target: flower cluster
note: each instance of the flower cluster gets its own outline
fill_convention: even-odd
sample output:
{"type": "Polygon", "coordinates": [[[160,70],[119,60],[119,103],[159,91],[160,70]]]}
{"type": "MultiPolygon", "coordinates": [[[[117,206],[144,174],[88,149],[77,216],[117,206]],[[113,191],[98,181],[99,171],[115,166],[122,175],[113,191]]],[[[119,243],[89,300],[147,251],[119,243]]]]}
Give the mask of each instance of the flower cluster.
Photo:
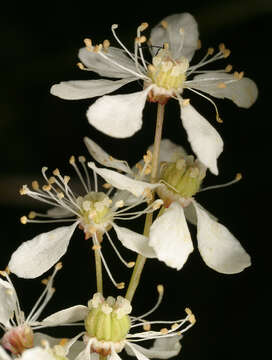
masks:
{"type": "Polygon", "coordinates": [[[234,180],[222,185],[204,187],[203,183],[208,169],[217,176],[218,172],[217,160],[223,149],[223,140],[217,131],[190,103],[190,98],[184,97],[184,93],[197,93],[214,106],[217,122],[222,122],[217,106],[210,97],[231,99],[238,107],[248,108],[255,102],[258,92],[256,84],[241,72],[232,72],[232,65],[226,65],[220,70],[205,69],[208,64],[228,58],[230,50],[220,43],[217,52],[211,47],[197,64],[192,61],[195,51],[200,48],[197,24],[192,15],[185,13],[168,16],[152,29],[148,40],[143,33],[149,27],[145,21],[137,27],[133,53],[117,37],[117,24],[111,25],[112,34],[119,47],[113,47],[107,39],[102,44],[94,45],[91,39],[84,39],[85,47],[79,50],[79,69],[95,72],[104,78],[96,80],[69,81],[51,86],[51,93],[64,99],[73,100],[102,96],[87,109],[87,118],[90,124],[107,135],[117,138],[132,137],[142,126],[142,114],[146,101],[158,104],[157,123],[153,144],[147,149],[142,149],[143,158],[131,168],[125,160],[116,159],[88,137],[83,138],[89,158],[71,156],[69,162],[76,176],[63,174],[58,168],[49,173],[48,167],[42,167],[43,185],[34,179],[31,186],[23,185],[19,193],[46,204],[49,208],[44,213],[33,211],[21,217],[21,224],[38,223],[54,223],[57,227],[41,233],[22,243],[12,255],[5,271],[0,271],[0,326],[2,334],[0,340],[0,360],[95,360],[99,359],[118,360],[123,350],[140,360],[147,360],[152,358],[167,359],[177,355],[181,348],[180,340],[185,332],[195,324],[195,317],[189,308],[185,308],[185,317],[174,320],[150,320],[149,316],[158,308],[163,298],[164,288],[161,284],[157,286],[158,296],[156,303],[150,310],[139,316],[132,316],[132,303],[146,259],[158,260],[162,266],[181,270],[195,247],[187,222],[197,226],[197,245],[200,255],[207,266],[222,274],[236,274],[251,265],[250,256],[232,233],[196,201],[199,192],[231,185],[241,179],[241,174],[237,174],[234,180]],[[57,273],[61,268],[71,239],[77,233],[89,243],[94,255],[96,283],[97,287],[87,305],[77,305],[57,311],[41,320],[41,314],[54,293],[53,283],[57,273]],[[188,155],[184,149],[170,140],[162,138],[164,111],[170,98],[178,101],[180,108],[179,117],[186,132],[194,155],[188,155]],[[18,296],[11,279],[11,273],[23,278],[37,278],[54,267],[53,274],[41,282],[46,286],[27,317],[22,310],[18,296]],[[116,281],[107,261],[108,254],[104,246],[105,241],[109,243],[116,257],[132,272],[128,284],[122,281],[116,281]],[[45,328],[49,329],[59,326],[75,326],[80,329],[72,339],[57,338],[36,331],[45,328]],[[103,271],[117,290],[126,289],[125,296],[103,296],[103,271]],[[125,85],[140,80],[143,88],[135,93],[120,95],[108,95],[125,85]],[[145,220],[143,231],[135,231],[132,221],[144,216],[145,220]],[[127,261],[122,254],[123,248],[130,249],[132,260],[127,261]],[[137,343],[152,339],[152,345],[148,348],[137,343]],[[149,56],[145,55],[144,47],[149,48],[149,56]],[[121,225],[125,220],[129,223],[128,227],[121,225]]]}

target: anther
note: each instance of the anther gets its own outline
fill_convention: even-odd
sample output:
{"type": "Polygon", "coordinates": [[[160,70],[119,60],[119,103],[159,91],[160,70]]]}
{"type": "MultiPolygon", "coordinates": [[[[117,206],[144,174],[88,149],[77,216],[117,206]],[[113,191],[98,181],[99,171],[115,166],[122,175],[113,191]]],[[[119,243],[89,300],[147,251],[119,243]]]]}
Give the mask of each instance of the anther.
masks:
{"type": "Polygon", "coordinates": [[[173,330],[174,330],[179,327],[179,324],[175,323],[171,326],[172,331],[173,330]]]}
{"type": "Polygon", "coordinates": [[[84,163],[86,162],[86,158],[83,156],[79,156],[78,158],[79,162],[84,163]]]}
{"type": "Polygon", "coordinates": [[[121,283],[117,283],[116,286],[118,289],[124,289],[125,285],[125,283],[123,282],[119,282],[121,283]]]}
{"type": "Polygon", "coordinates": [[[64,346],[68,343],[68,339],[67,338],[63,338],[59,341],[58,345],[63,346],[64,346]]]}
{"type": "Polygon", "coordinates": [[[139,27],[139,29],[141,32],[145,30],[145,28],[146,30],[148,26],[149,26],[147,22],[143,22],[139,27]]]}
{"type": "Polygon", "coordinates": [[[146,40],[147,40],[145,36],[139,36],[141,37],[136,37],[135,40],[136,43],[140,44],[146,42],[146,40]]]}
{"type": "Polygon", "coordinates": [[[32,186],[33,190],[37,190],[35,191],[39,190],[39,185],[38,180],[37,182],[36,180],[32,182],[32,186]]]}
{"type": "Polygon", "coordinates": [[[132,261],[127,264],[127,265],[129,268],[133,268],[135,264],[136,263],[132,261]]]}
{"type": "Polygon", "coordinates": [[[231,64],[228,64],[225,69],[225,72],[231,72],[233,67],[232,66],[231,64]]]}
{"type": "Polygon", "coordinates": [[[66,196],[62,193],[64,192],[59,192],[57,195],[57,197],[60,199],[62,199],[66,196]]]}
{"type": "Polygon", "coordinates": [[[169,43],[165,42],[164,44],[163,42],[163,49],[168,50],[169,48],[169,43]]]}
{"type": "Polygon", "coordinates": [[[22,189],[21,187],[19,191],[20,195],[26,195],[28,191],[27,185],[23,185],[25,186],[22,186],[22,189]]]}
{"type": "Polygon", "coordinates": [[[223,121],[221,117],[217,114],[216,117],[216,121],[219,123],[223,123],[223,121]]]}
{"type": "Polygon", "coordinates": [[[162,284],[158,284],[160,285],[157,285],[157,290],[159,294],[163,294],[164,290],[164,286],[162,284]]]}
{"type": "Polygon", "coordinates": [[[51,184],[55,183],[56,179],[55,177],[51,176],[48,180],[49,184],[51,184]]]}
{"type": "Polygon", "coordinates": [[[28,215],[29,220],[30,219],[34,219],[37,215],[35,211],[30,211],[28,215]]]}
{"type": "Polygon", "coordinates": [[[92,40],[88,38],[85,38],[84,41],[85,45],[87,49],[87,50],[91,51],[93,47],[92,46],[92,40]]]}
{"type": "Polygon", "coordinates": [[[99,52],[101,50],[103,46],[102,44],[98,44],[100,45],[96,45],[93,50],[95,53],[99,52]]]}
{"type": "Polygon", "coordinates": [[[242,174],[241,173],[237,173],[235,179],[238,181],[242,179],[242,174]]]}
{"type": "Polygon", "coordinates": [[[70,177],[66,175],[65,175],[63,180],[64,184],[68,184],[69,180],[70,182],[70,177]]]}
{"type": "Polygon", "coordinates": [[[124,201],[122,200],[120,200],[115,203],[116,208],[120,208],[124,206],[124,201]]]}
{"type": "Polygon", "coordinates": [[[62,262],[58,262],[55,266],[55,270],[57,270],[57,271],[61,269],[63,267],[62,262]]]}
{"type": "Polygon", "coordinates": [[[202,44],[202,43],[200,39],[198,39],[197,46],[198,51],[200,48],[201,50],[202,44]]]}
{"type": "Polygon", "coordinates": [[[93,245],[92,248],[92,250],[97,250],[101,249],[101,246],[99,245],[93,245]]]}
{"type": "Polygon", "coordinates": [[[188,316],[188,320],[189,320],[191,324],[195,324],[196,320],[194,315],[190,309],[189,308],[185,308],[185,311],[189,317],[188,316]]]}
{"type": "Polygon", "coordinates": [[[48,192],[51,190],[51,185],[49,184],[47,185],[45,185],[42,187],[43,191],[48,192]]]}
{"type": "Polygon", "coordinates": [[[208,47],[207,54],[211,56],[211,54],[212,56],[214,52],[214,48],[210,47],[209,49],[208,47]]]}
{"type": "Polygon", "coordinates": [[[219,46],[219,50],[223,53],[226,49],[226,48],[224,43],[220,43],[219,46]]]}
{"type": "Polygon", "coordinates": [[[167,29],[168,25],[167,21],[163,20],[161,22],[161,26],[165,29],[167,29]]]}
{"type": "Polygon", "coordinates": [[[22,216],[20,219],[20,221],[22,224],[26,224],[28,221],[27,217],[26,216],[22,216]]]}
{"type": "Polygon", "coordinates": [[[154,65],[150,64],[147,66],[149,71],[152,73],[156,71],[156,69],[154,65]]]}
{"type": "Polygon", "coordinates": [[[80,70],[84,70],[85,69],[84,65],[80,62],[79,62],[76,64],[80,70]]]}
{"type": "Polygon", "coordinates": [[[223,53],[224,58],[230,57],[229,56],[231,53],[232,52],[228,49],[225,49],[223,53]]]}
{"type": "Polygon", "coordinates": [[[108,50],[109,46],[110,48],[110,44],[109,40],[105,39],[103,42],[103,47],[105,51],[108,50]]]}
{"type": "Polygon", "coordinates": [[[151,327],[150,323],[146,323],[143,325],[143,329],[146,331],[150,331],[151,327]]]}
{"type": "Polygon", "coordinates": [[[166,328],[162,328],[160,331],[160,333],[165,334],[169,333],[168,332],[168,329],[166,328]]]}
{"type": "Polygon", "coordinates": [[[105,183],[101,186],[106,189],[109,189],[113,186],[109,183],[105,183]]]}
{"type": "Polygon", "coordinates": [[[188,97],[187,99],[183,99],[182,102],[182,106],[186,106],[190,103],[190,99],[188,97]]]}
{"type": "Polygon", "coordinates": [[[58,176],[60,175],[60,172],[58,168],[57,168],[53,171],[53,175],[58,176]]]}
{"type": "Polygon", "coordinates": [[[220,88],[226,88],[226,84],[223,82],[219,82],[218,84],[217,82],[217,87],[220,88]]]}
{"type": "Polygon", "coordinates": [[[69,160],[70,165],[71,164],[74,164],[75,162],[75,156],[72,155],[69,160]]]}

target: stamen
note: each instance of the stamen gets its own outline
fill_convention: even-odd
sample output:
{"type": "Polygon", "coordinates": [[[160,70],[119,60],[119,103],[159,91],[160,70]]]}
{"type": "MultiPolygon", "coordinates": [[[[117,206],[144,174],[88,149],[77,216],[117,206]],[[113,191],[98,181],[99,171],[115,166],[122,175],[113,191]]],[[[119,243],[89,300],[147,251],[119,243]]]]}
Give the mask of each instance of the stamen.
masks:
{"type": "Polygon", "coordinates": [[[107,231],[105,232],[108,239],[110,243],[110,244],[118,257],[123,264],[129,268],[132,268],[133,267],[135,263],[133,262],[126,262],[121,255],[111,239],[111,238],[107,231]]]}
{"type": "Polygon", "coordinates": [[[90,180],[89,173],[88,171],[85,162],[86,164],[86,158],[83,156],[79,156],[79,161],[81,164],[84,170],[87,181],[87,185],[89,193],[91,190],[91,185],[90,180]]]}
{"type": "Polygon", "coordinates": [[[221,188],[229,186],[236,183],[242,179],[242,175],[241,173],[237,173],[234,180],[228,182],[223,184],[210,186],[199,190],[199,192],[205,191],[208,190],[221,188]]]}
{"type": "Polygon", "coordinates": [[[158,308],[162,301],[164,293],[164,288],[162,284],[160,284],[157,286],[158,296],[159,294],[157,301],[153,307],[147,312],[141,315],[142,316],[137,316],[136,319],[139,320],[144,319],[142,318],[146,317],[152,313],[158,308]]]}
{"type": "Polygon", "coordinates": [[[87,194],[89,192],[88,188],[82,176],[82,175],[79,170],[75,162],[75,157],[73,156],[71,156],[69,160],[69,163],[72,165],[76,172],[87,194]]]}
{"type": "Polygon", "coordinates": [[[228,64],[225,69],[225,72],[231,72],[233,67],[232,66],[231,64],[228,64]]]}
{"type": "Polygon", "coordinates": [[[20,219],[20,221],[22,224],[26,224],[28,221],[27,217],[26,216],[22,216],[20,219]]]}
{"type": "Polygon", "coordinates": [[[39,191],[39,185],[38,180],[37,182],[36,180],[32,182],[32,186],[33,190],[37,191],[38,189],[39,191]]]}

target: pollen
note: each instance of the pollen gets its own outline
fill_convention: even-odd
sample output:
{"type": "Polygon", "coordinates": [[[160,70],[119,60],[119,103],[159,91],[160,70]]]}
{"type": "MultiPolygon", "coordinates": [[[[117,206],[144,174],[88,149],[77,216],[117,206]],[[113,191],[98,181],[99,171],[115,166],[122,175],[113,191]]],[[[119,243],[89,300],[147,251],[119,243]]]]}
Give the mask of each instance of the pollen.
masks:
{"type": "Polygon", "coordinates": [[[160,331],[160,333],[165,334],[169,333],[168,332],[168,329],[166,328],[162,328],[160,331]]]}
{"type": "Polygon", "coordinates": [[[28,221],[27,217],[26,216],[22,216],[20,219],[20,221],[22,224],[26,224],[28,221]]]}
{"type": "Polygon", "coordinates": [[[123,282],[119,282],[121,283],[117,283],[116,287],[119,289],[124,289],[125,285],[125,283],[123,282]]]}
{"type": "Polygon", "coordinates": [[[53,175],[58,176],[60,176],[60,172],[58,168],[57,168],[53,171],[53,175]]]}
{"type": "Polygon", "coordinates": [[[235,179],[239,181],[240,180],[242,179],[242,174],[241,173],[237,173],[235,179]]]}
{"type": "Polygon", "coordinates": [[[127,264],[127,265],[129,268],[133,268],[135,264],[136,263],[132,261],[127,264]]]}
{"type": "Polygon", "coordinates": [[[157,285],[157,290],[159,294],[163,294],[164,290],[164,286],[162,284],[158,284],[160,285],[157,285]]]}
{"type": "Polygon", "coordinates": [[[38,181],[34,180],[32,183],[32,186],[33,190],[37,190],[35,191],[39,190],[39,185],[38,181]]]}
{"type": "Polygon", "coordinates": [[[150,331],[151,327],[150,323],[146,323],[143,325],[143,329],[146,331],[150,331]]]}

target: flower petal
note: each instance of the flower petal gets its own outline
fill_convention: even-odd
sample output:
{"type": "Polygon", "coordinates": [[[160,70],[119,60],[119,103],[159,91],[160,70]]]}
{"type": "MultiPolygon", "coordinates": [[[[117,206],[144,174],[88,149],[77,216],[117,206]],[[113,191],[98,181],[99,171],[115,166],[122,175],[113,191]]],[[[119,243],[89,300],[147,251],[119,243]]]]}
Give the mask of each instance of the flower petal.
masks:
{"type": "Polygon", "coordinates": [[[129,343],[127,340],[126,345],[126,349],[129,348],[131,349],[133,354],[137,359],[138,360],[149,360],[145,355],[138,350],[134,343],[129,343]]]}
{"type": "MultiPolygon", "coordinates": [[[[197,216],[195,208],[195,206],[191,201],[190,204],[184,208],[184,213],[187,221],[188,221],[192,224],[196,226],[197,226],[197,216]]],[[[194,203],[197,203],[197,206],[201,208],[200,209],[204,210],[214,221],[218,221],[218,219],[212,214],[206,210],[198,203],[194,200],[194,203]]]]}
{"type": "Polygon", "coordinates": [[[50,217],[55,218],[63,218],[72,217],[75,215],[72,212],[64,208],[56,206],[57,207],[53,207],[47,210],[46,214],[50,217]]]}
{"type": "Polygon", "coordinates": [[[47,317],[41,321],[42,326],[43,325],[47,325],[54,326],[65,324],[71,324],[71,323],[80,321],[84,320],[89,312],[89,311],[88,307],[81,305],[77,305],[57,312],[47,317]]]}
{"type": "Polygon", "coordinates": [[[8,266],[9,270],[17,275],[17,276],[25,278],[34,278],[40,276],[54,265],[66,252],[72,235],[78,223],[77,222],[69,226],[60,227],[46,233],[43,233],[35,237],[31,240],[24,242],[12,255],[8,266]]]}
{"type": "MultiPolygon", "coordinates": [[[[151,34],[150,41],[153,46],[163,46],[164,43],[168,43],[172,55],[174,59],[178,60],[181,56],[185,56],[189,61],[193,58],[194,53],[198,46],[198,27],[196,22],[194,18],[191,14],[187,13],[181,13],[168,16],[151,30],[151,34]],[[166,27],[161,25],[162,23],[166,24],[166,27]]],[[[153,56],[157,51],[156,47],[153,52],[153,56]]]]}
{"type": "Polygon", "coordinates": [[[8,354],[2,347],[0,344],[0,360],[12,360],[12,359],[8,354]]]}
{"type": "Polygon", "coordinates": [[[134,135],[142,126],[142,112],[145,105],[147,95],[151,88],[151,86],[142,91],[130,94],[120,95],[104,96],[96,101],[93,105],[90,106],[87,112],[87,116],[89,123],[102,132],[113,137],[120,138],[125,138],[134,135]]]}
{"type": "Polygon", "coordinates": [[[127,190],[131,193],[137,197],[145,196],[151,190],[155,188],[161,184],[158,183],[152,184],[145,182],[132,179],[125,175],[123,175],[115,171],[107,169],[101,168],[97,168],[93,162],[89,162],[88,165],[91,168],[108,182],[118,189],[123,190],[127,190]]]}
{"type": "Polygon", "coordinates": [[[188,139],[191,145],[193,150],[199,159],[205,166],[209,168],[212,173],[218,175],[217,160],[223,149],[223,140],[215,129],[210,125],[208,121],[193,108],[190,104],[182,105],[182,101],[180,101],[181,111],[181,117],[182,123],[188,135],[188,139]]]}
{"type": "Polygon", "coordinates": [[[55,360],[55,357],[51,354],[45,349],[40,347],[36,347],[29,349],[25,350],[20,358],[20,360],[38,360],[36,359],[43,360],[55,360]]]}
{"type": "Polygon", "coordinates": [[[256,101],[258,94],[258,89],[254,81],[248,78],[243,78],[239,80],[235,78],[233,74],[211,73],[208,73],[195,76],[193,80],[188,82],[189,87],[200,90],[209,94],[217,98],[227,98],[231,100],[238,106],[244,108],[248,108],[256,101]]]}
{"type": "MultiPolygon", "coordinates": [[[[183,156],[186,156],[187,154],[183,147],[176,144],[171,141],[172,140],[166,139],[162,139],[161,141],[159,157],[159,162],[165,162],[163,161],[170,162],[174,162],[183,156]]],[[[152,144],[149,148],[149,149],[152,153],[153,150],[153,145],[152,144]]]]}
{"type": "Polygon", "coordinates": [[[193,246],[190,234],[184,214],[183,208],[177,202],[173,202],[164,212],[162,215],[155,220],[150,229],[150,240],[149,245],[154,248],[158,259],[165,262],[169,266],[181,270],[189,255],[193,250],[193,246]]]}
{"type": "Polygon", "coordinates": [[[120,160],[114,158],[104,151],[104,150],[88,137],[84,137],[84,142],[89,152],[96,161],[102,165],[116,169],[132,175],[133,173],[126,161],[120,160]]]}
{"type": "Polygon", "coordinates": [[[247,267],[251,265],[250,257],[243,248],[240,243],[229,231],[226,227],[212,219],[203,208],[199,207],[195,201],[194,204],[196,210],[198,223],[197,228],[198,247],[201,255],[206,265],[221,273],[228,274],[234,274],[242,271],[247,267]]]}
{"type": "MultiPolygon", "coordinates": [[[[121,78],[125,78],[133,76],[133,75],[130,71],[137,73],[135,62],[127,56],[125,52],[121,49],[113,47],[109,47],[104,53],[107,57],[107,59],[102,56],[100,52],[94,52],[90,51],[86,48],[81,48],[78,55],[83,64],[89,69],[87,70],[93,71],[104,77],[121,78]],[[119,66],[114,64],[111,60],[115,62],[127,69],[127,71],[119,66]]],[[[140,65],[142,72],[146,71],[140,65]]]]}
{"type": "MultiPolygon", "coordinates": [[[[170,337],[165,337],[156,339],[152,347],[148,349],[136,344],[133,344],[133,347],[137,350],[143,354],[148,358],[151,359],[151,358],[166,359],[176,356],[180,352],[181,348],[180,340],[182,336],[172,336],[170,337]]],[[[130,348],[126,346],[125,349],[130,356],[133,356],[133,353],[130,348]]]]}
{"type": "Polygon", "coordinates": [[[16,309],[16,294],[14,289],[12,285],[7,281],[3,280],[0,277],[0,324],[2,324],[6,327],[10,327],[10,324],[9,320],[13,317],[14,310],[16,309]]]}
{"type": "Polygon", "coordinates": [[[125,247],[142,255],[148,258],[153,258],[157,257],[152,247],[150,247],[148,243],[149,239],[145,236],[137,233],[124,227],[117,226],[116,224],[112,224],[116,232],[118,238],[125,247]]]}
{"type": "Polygon", "coordinates": [[[66,81],[53,85],[50,90],[51,94],[67,100],[74,100],[85,99],[104,95],[112,92],[118,89],[128,83],[137,80],[137,78],[131,77],[126,79],[116,80],[106,80],[108,79],[90,80],[66,81]]]}

